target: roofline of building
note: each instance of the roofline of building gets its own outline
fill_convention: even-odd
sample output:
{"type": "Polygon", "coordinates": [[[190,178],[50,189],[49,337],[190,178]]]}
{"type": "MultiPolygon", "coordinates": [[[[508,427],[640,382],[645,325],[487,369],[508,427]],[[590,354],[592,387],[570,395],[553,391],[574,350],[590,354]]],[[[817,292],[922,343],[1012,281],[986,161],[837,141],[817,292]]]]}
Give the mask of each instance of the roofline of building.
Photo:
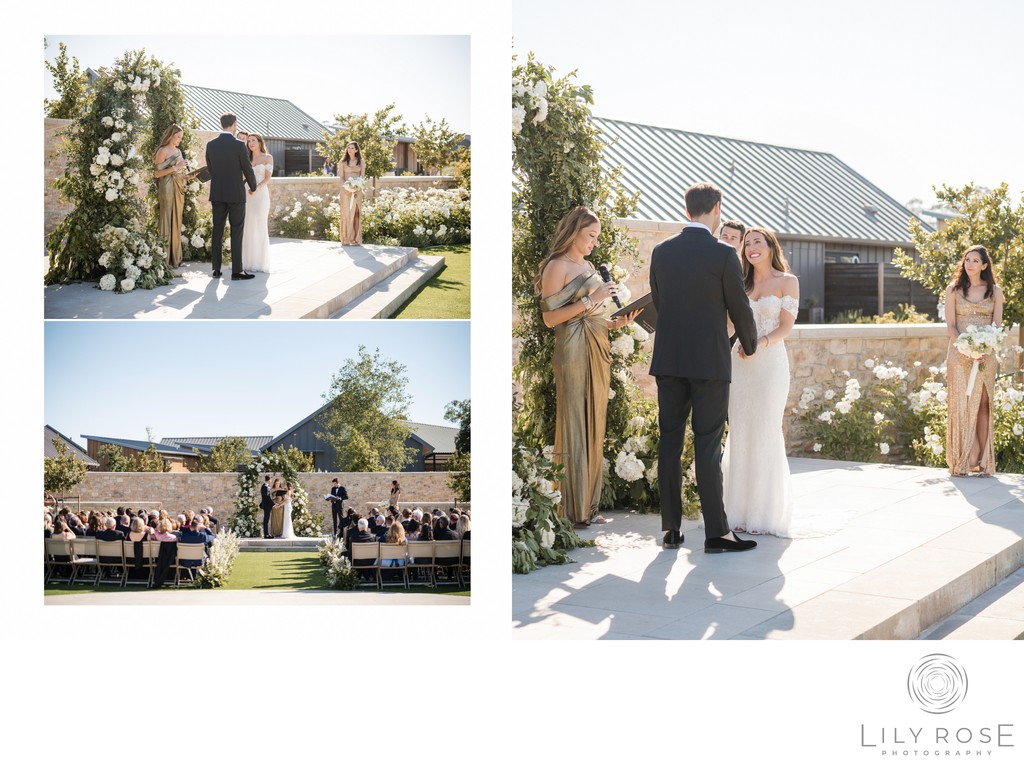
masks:
{"type": "MultiPolygon", "coordinates": [[[[120,439],[115,437],[104,437],[82,434],[83,438],[102,443],[113,444],[116,446],[127,446],[125,442],[135,442],[149,446],[153,446],[156,452],[182,456],[195,457],[195,452],[182,449],[178,447],[171,447],[155,442],[146,442],[139,440],[120,439]]],[[[129,450],[138,448],[129,446],[129,450]]]]}

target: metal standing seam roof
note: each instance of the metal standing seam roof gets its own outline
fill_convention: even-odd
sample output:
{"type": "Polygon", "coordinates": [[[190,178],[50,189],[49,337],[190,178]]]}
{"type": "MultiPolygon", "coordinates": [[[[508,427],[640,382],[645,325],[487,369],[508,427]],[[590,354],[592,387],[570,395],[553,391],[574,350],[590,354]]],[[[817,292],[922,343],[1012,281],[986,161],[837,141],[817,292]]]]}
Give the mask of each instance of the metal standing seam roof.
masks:
{"type": "MultiPolygon", "coordinates": [[[[722,219],[735,218],[749,226],[763,226],[781,235],[786,234],[836,240],[851,240],[912,245],[908,221],[915,214],[831,154],[594,117],[605,146],[603,164],[610,169],[622,165],[622,182],[628,190],[640,189],[641,193],[636,218],[643,220],[684,221],[686,188],[697,181],[709,181],[724,190],[722,219]]],[[[926,232],[934,228],[922,221],[926,232]]]]}
{"type": "Polygon", "coordinates": [[[159,443],[144,441],[113,438],[90,435],[82,435],[85,439],[99,442],[113,444],[117,446],[144,452],[152,445],[158,454],[185,457],[195,457],[195,453],[189,449],[184,449],[159,443]]]}
{"type": "Polygon", "coordinates": [[[46,424],[44,427],[44,458],[54,458],[58,457],[58,453],[52,442],[56,439],[62,442],[67,448],[69,453],[77,457],[81,460],[88,466],[96,467],[100,464],[88,455],[87,451],[70,439],[46,424]]]}
{"type": "Polygon", "coordinates": [[[220,116],[226,112],[233,112],[238,118],[239,129],[259,133],[267,138],[308,141],[322,141],[324,125],[286,99],[253,95],[182,84],[186,102],[200,123],[199,130],[217,132],[221,131],[220,116]]]}
{"type": "MultiPolygon", "coordinates": [[[[175,446],[187,449],[195,448],[205,452],[216,445],[226,437],[165,437],[159,443],[169,446],[175,446]]],[[[272,440],[274,436],[247,436],[242,438],[250,451],[257,453],[268,443],[272,440]]]]}

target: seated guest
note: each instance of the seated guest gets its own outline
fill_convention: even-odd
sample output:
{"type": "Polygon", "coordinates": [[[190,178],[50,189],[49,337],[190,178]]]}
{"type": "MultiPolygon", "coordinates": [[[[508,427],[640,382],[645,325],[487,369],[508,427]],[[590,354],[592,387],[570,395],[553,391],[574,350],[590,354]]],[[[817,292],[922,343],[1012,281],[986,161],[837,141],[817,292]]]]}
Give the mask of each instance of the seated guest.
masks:
{"type": "Polygon", "coordinates": [[[436,528],[434,531],[434,539],[438,541],[454,540],[458,539],[456,535],[449,527],[449,523],[448,518],[442,515],[438,519],[436,528]]]}
{"type": "Polygon", "coordinates": [[[152,531],[145,523],[141,517],[136,517],[132,522],[127,538],[130,542],[143,542],[149,540],[152,531]]]}
{"type": "Polygon", "coordinates": [[[218,531],[219,521],[214,516],[214,512],[212,507],[208,506],[201,510],[207,519],[204,523],[214,532],[218,531]]]}
{"type": "MultiPolygon", "coordinates": [[[[389,528],[384,543],[403,545],[406,543],[405,531],[400,522],[396,519],[389,528]]],[[[406,562],[404,557],[402,558],[390,558],[382,560],[381,566],[386,567],[400,567],[404,566],[406,562]]],[[[389,581],[396,581],[400,579],[397,572],[391,572],[386,574],[389,581]]]]}
{"type": "Polygon", "coordinates": [[[124,540],[125,536],[123,533],[116,529],[116,523],[113,517],[107,517],[104,522],[104,528],[95,534],[96,540],[109,541],[119,541],[124,540]]]}
{"type": "Polygon", "coordinates": [[[412,519],[412,512],[409,508],[402,510],[401,515],[402,520],[401,522],[403,526],[408,531],[409,524],[412,519]]]}
{"type": "Polygon", "coordinates": [[[89,515],[85,531],[83,532],[83,536],[92,537],[96,537],[97,533],[103,529],[103,517],[98,513],[94,512],[89,515]]]}
{"type": "Polygon", "coordinates": [[[406,539],[409,541],[418,541],[420,532],[420,523],[414,519],[410,519],[406,531],[406,539]]]}
{"type": "Polygon", "coordinates": [[[122,534],[126,539],[131,530],[131,520],[126,511],[124,514],[120,516],[117,522],[116,530],[122,533],[122,534]]]}
{"type": "Polygon", "coordinates": [[[428,514],[424,516],[423,523],[420,525],[418,533],[418,541],[425,542],[433,541],[434,539],[430,516],[428,514]]]}
{"type": "Polygon", "coordinates": [[[180,540],[181,532],[181,525],[178,519],[176,518],[174,519],[169,519],[170,526],[170,530],[171,534],[175,536],[175,540],[180,540]]]}
{"type": "Polygon", "coordinates": [[[455,532],[458,538],[464,540],[469,540],[471,527],[470,522],[470,517],[466,514],[460,515],[456,524],[455,532]]]}
{"type": "Polygon", "coordinates": [[[189,509],[184,512],[184,518],[181,522],[181,524],[184,529],[188,529],[191,525],[192,521],[195,517],[195,513],[189,509]]]}
{"type": "Polygon", "coordinates": [[[70,530],[66,522],[62,519],[58,519],[54,526],[54,530],[52,534],[53,538],[68,540],[72,540],[76,538],[76,536],[74,532],[70,530]]]}
{"type": "Polygon", "coordinates": [[[377,542],[376,536],[369,531],[369,524],[367,519],[363,518],[359,518],[356,524],[355,531],[350,531],[346,541],[346,554],[351,561],[352,543],[377,542]]]}
{"type": "MultiPolygon", "coordinates": [[[[183,530],[180,537],[180,543],[203,543],[204,549],[210,545],[214,539],[212,534],[202,528],[202,522],[197,518],[193,518],[191,525],[183,530]]],[[[183,560],[182,565],[189,567],[197,567],[202,565],[203,559],[198,560],[183,560]]]]}
{"type": "Polygon", "coordinates": [[[375,535],[378,541],[383,542],[385,541],[388,533],[389,527],[386,520],[383,515],[378,515],[376,518],[376,530],[375,535]]]}
{"type": "Polygon", "coordinates": [[[158,521],[157,531],[153,532],[152,539],[162,542],[176,542],[177,538],[172,532],[171,521],[165,518],[158,521]]]}
{"type": "Polygon", "coordinates": [[[44,538],[50,538],[53,533],[53,523],[51,515],[47,511],[44,514],[44,538]]]}

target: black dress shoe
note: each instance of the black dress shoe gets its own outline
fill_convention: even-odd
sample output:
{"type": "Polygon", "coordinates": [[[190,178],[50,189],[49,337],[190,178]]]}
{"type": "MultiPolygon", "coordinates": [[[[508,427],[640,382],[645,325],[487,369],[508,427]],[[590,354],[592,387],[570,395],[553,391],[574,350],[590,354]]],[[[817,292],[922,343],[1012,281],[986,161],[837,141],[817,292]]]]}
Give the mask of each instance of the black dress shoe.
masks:
{"type": "Polygon", "coordinates": [[[684,536],[677,530],[668,530],[665,534],[663,544],[664,549],[678,549],[680,545],[684,540],[684,536]]]}
{"type": "Polygon", "coordinates": [[[753,549],[757,546],[757,542],[752,540],[743,540],[737,537],[735,541],[722,537],[716,537],[714,538],[707,538],[705,542],[705,553],[740,552],[753,549]]]}
{"type": "Polygon", "coordinates": [[[253,279],[255,275],[244,272],[236,274],[233,273],[231,279],[234,280],[242,280],[253,279]]]}
{"type": "Polygon", "coordinates": [[[213,271],[211,275],[215,278],[219,278],[223,275],[221,271],[213,271]]]}

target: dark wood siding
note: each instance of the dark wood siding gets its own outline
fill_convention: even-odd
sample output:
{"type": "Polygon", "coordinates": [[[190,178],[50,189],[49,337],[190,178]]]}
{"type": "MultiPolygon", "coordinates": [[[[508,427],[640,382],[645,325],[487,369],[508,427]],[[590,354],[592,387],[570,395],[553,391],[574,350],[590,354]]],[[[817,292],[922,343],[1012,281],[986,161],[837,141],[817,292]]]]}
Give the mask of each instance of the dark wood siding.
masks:
{"type": "MultiPolygon", "coordinates": [[[[855,263],[825,264],[825,314],[827,319],[846,311],[859,310],[867,317],[878,312],[878,263],[855,263]]],[[[901,276],[899,270],[888,262],[883,265],[884,273],[883,312],[897,311],[900,304],[912,304],[921,312],[936,316],[936,297],[920,284],[901,276]]]]}

